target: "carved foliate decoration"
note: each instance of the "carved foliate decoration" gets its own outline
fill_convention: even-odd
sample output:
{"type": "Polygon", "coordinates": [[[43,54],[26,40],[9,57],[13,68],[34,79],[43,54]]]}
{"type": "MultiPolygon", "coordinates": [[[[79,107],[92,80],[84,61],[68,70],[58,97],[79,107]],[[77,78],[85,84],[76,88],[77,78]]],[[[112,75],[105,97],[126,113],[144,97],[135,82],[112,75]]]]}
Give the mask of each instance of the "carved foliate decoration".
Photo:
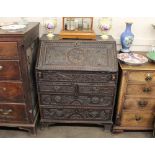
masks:
{"type": "Polygon", "coordinates": [[[75,98],[73,95],[60,95],[56,94],[58,95],[41,95],[41,104],[44,105],[65,105],[70,106],[74,105],[75,106],[99,106],[108,107],[112,107],[113,103],[113,101],[112,97],[104,96],[79,96],[75,98]]]}
{"type": "Polygon", "coordinates": [[[71,50],[67,52],[67,57],[69,61],[70,62],[74,64],[80,64],[78,65],[83,64],[84,58],[85,57],[84,54],[84,50],[83,50],[80,48],[75,48],[71,49],[71,50]]]}
{"type": "Polygon", "coordinates": [[[102,109],[77,109],[79,108],[73,109],[58,108],[56,109],[49,109],[45,108],[47,109],[42,109],[43,116],[45,119],[60,120],[58,119],[65,120],[95,120],[106,121],[111,119],[111,116],[112,110],[102,109]]]}

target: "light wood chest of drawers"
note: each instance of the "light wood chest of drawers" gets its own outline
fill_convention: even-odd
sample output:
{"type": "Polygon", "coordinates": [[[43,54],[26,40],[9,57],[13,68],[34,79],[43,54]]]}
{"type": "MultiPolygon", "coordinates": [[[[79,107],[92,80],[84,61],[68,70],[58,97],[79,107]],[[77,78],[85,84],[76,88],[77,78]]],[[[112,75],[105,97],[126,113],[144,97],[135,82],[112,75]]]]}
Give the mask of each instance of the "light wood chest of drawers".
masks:
{"type": "Polygon", "coordinates": [[[155,109],[155,65],[150,63],[140,66],[131,66],[121,63],[120,64],[120,86],[118,92],[118,102],[116,116],[115,125],[113,128],[113,132],[119,132],[125,130],[152,130],[153,128],[153,124],[155,109]]]}

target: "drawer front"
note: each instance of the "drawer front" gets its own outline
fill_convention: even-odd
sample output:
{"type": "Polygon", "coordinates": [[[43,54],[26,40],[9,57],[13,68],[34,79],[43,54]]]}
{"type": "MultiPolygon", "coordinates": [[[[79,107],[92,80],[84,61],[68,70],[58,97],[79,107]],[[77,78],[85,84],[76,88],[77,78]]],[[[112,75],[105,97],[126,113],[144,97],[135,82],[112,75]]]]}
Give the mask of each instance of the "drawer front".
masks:
{"type": "Polygon", "coordinates": [[[140,127],[153,128],[153,123],[154,117],[153,112],[151,113],[150,111],[146,112],[148,111],[144,112],[134,112],[131,111],[127,112],[123,112],[121,120],[121,126],[128,127],[140,127]]]}
{"type": "Polygon", "coordinates": [[[155,111],[155,99],[143,98],[126,98],[124,103],[124,107],[123,108],[127,110],[148,110],[155,111]]]}
{"type": "Polygon", "coordinates": [[[151,85],[150,87],[150,85],[142,84],[137,85],[135,84],[129,84],[127,88],[127,95],[132,95],[137,96],[138,95],[144,97],[154,97],[155,93],[155,85],[151,85]]]}
{"type": "Polygon", "coordinates": [[[37,72],[37,77],[39,81],[51,81],[68,82],[72,82],[70,81],[77,82],[106,82],[111,83],[109,82],[113,83],[115,82],[117,78],[117,74],[116,73],[104,72],[100,73],[102,72],[93,72],[95,73],[91,72],[64,72],[66,71],[60,72],[46,71],[42,72],[41,71],[37,72]]]}
{"type": "Polygon", "coordinates": [[[52,83],[48,82],[50,83],[44,82],[46,83],[39,83],[38,87],[40,91],[45,92],[43,91],[47,91],[51,93],[70,93],[75,95],[73,96],[79,96],[79,94],[83,94],[96,95],[104,95],[113,96],[114,94],[115,88],[114,84],[113,86],[111,86],[104,84],[99,84],[101,83],[97,84],[89,83],[85,84],[81,83],[52,83]]]}
{"type": "Polygon", "coordinates": [[[21,79],[19,66],[19,62],[17,61],[0,61],[0,80],[19,80],[21,79]]]}
{"type": "Polygon", "coordinates": [[[57,83],[39,83],[38,86],[39,90],[42,92],[46,91],[52,93],[73,93],[74,91],[74,86],[75,85],[71,84],[66,83],[68,84],[63,84],[63,86],[60,82],[59,84],[57,83]]]}
{"type": "Polygon", "coordinates": [[[22,122],[22,123],[26,122],[28,118],[27,118],[25,106],[20,104],[14,104],[12,103],[8,104],[4,103],[6,104],[0,104],[0,122],[9,123],[15,123],[22,122]]]}
{"type": "Polygon", "coordinates": [[[17,58],[18,56],[17,43],[15,42],[0,42],[0,59],[4,59],[2,58],[6,59],[10,58],[9,59],[17,58]]]}
{"type": "Polygon", "coordinates": [[[59,107],[61,108],[41,108],[41,117],[42,119],[53,120],[68,120],[75,121],[73,120],[82,121],[110,121],[112,117],[112,110],[108,109],[86,109],[70,108],[63,108],[59,107]]]}
{"type": "Polygon", "coordinates": [[[42,105],[55,106],[59,105],[60,107],[60,105],[71,106],[98,106],[109,107],[111,108],[113,104],[113,97],[103,96],[76,96],[78,97],[71,95],[55,95],[41,94],[40,97],[40,104],[42,105]]]}
{"type": "Polygon", "coordinates": [[[102,95],[113,96],[114,95],[115,87],[114,86],[102,85],[83,85],[79,84],[78,87],[80,95],[81,94],[90,94],[95,95],[93,94],[98,95],[102,95]]]}
{"type": "Polygon", "coordinates": [[[129,72],[129,75],[128,75],[130,83],[131,82],[155,82],[155,71],[133,71],[129,72]]]}
{"type": "Polygon", "coordinates": [[[11,82],[0,82],[0,101],[11,102],[9,101],[14,102],[12,101],[16,102],[20,102],[24,101],[23,88],[23,87],[21,82],[16,83],[14,82],[15,83],[11,82]]]}

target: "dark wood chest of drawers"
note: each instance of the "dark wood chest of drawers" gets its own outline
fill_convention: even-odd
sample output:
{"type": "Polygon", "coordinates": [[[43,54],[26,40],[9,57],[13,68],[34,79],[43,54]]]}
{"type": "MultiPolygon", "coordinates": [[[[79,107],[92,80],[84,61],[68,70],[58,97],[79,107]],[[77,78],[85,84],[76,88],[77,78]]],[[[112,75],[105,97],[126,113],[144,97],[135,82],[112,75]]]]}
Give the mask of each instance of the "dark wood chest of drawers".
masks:
{"type": "Polygon", "coordinates": [[[98,37],[96,41],[88,40],[60,40],[58,36],[55,36],[51,41],[45,36],[41,37],[40,49],[40,53],[39,53],[36,67],[37,89],[38,87],[39,102],[41,118],[41,123],[45,125],[57,123],[79,123],[102,124],[107,124],[111,125],[113,122],[112,120],[116,88],[117,80],[117,70],[116,48],[115,41],[111,38],[105,42],[98,37]]]}
{"type": "Polygon", "coordinates": [[[34,71],[36,52],[38,47],[39,37],[38,39],[39,33],[39,23],[29,23],[26,28],[22,31],[18,32],[7,32],[3,30],[0,30],[0,126],[12,127],[16,127],[30,131],[35,133],[35,127],[37,116],[38,110],[36,102],[37,101],[34,77],[34,71]]]}

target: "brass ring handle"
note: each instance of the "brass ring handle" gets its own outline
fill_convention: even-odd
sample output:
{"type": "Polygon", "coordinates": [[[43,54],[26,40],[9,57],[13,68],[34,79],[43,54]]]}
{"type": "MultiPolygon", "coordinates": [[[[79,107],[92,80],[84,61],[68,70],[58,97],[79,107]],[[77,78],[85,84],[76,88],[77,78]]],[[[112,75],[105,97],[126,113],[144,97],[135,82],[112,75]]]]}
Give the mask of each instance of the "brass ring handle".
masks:
{"type": "Polygon", "coordinates": [[[3,68],[3,66],[0,66],[0,70],[4,69],[3,68]]]}
{"type": "Polygon", "coordinates": [[[138,104],[141,108],[142,106],[142,108],[147,106],[148,102],[146,101],[139,101],[138,104]]]}
{"type": "Polygon", "coordinates": [[[152,79],[151,75],[152,74],[148,73],[145,79],[147,81],[151,81],[152,79]]]}
{"type": "Polygon", "coordinates": [[[151,88],[145,88],[147,87],[143,88],[143,92],[147,93],[150,92],[151,92],[151,88]]]}
{"type": "Polygon", "coordinates": [[[4,110],[5,109],[0,109],[0,113],[4,115],[7,115],[12,112],[12,109],[4,110]]]}
{"type": "Polygon", "coordinates": [[[136,121],[140,121],[142,118],[139,116],[135,115],[135,119],[136,121]]]}

